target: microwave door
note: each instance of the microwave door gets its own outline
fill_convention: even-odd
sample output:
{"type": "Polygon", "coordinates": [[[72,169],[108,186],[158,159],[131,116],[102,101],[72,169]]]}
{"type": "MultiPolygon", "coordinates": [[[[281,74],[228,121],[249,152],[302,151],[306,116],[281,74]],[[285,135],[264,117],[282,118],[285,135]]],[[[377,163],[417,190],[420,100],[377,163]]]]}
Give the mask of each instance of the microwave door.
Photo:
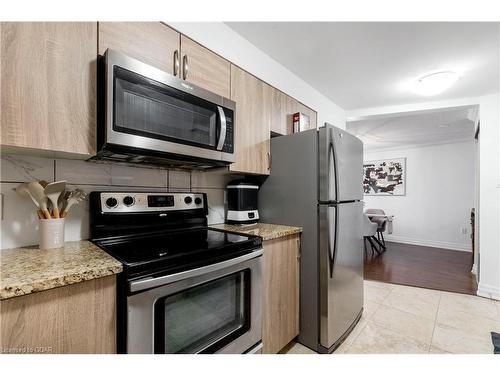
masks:
{"type": "Polygon", "coordinates": [[[151,154],[162,157],[180,160],[193,161],[200,159],[218,161],[229,163],[234,161],[233,144],[233,123],[235,103],[194,85],[188,84],[166,73],[111,50],[106,51],[106,129],[103,139],[103,149],[127,150],[136,154],[151,154]]]}

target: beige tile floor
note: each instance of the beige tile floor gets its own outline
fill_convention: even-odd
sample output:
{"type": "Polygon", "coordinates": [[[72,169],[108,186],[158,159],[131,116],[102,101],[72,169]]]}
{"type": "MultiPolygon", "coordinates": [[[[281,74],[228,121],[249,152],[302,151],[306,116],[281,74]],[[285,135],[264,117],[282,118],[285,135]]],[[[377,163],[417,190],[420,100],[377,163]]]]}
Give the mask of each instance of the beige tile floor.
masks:
{"type": "MultiPolygon", "coordinates": [[[[344,342],[334,353],[341,354],[361,354],[378,353],[383,354],[402,353],[454,353],[465,354],[493,352],[490,331],[500,332],[500,302],[479,297],[371,281],[365,281],[365,299],[363,316],[355,328],[344,342]]],[[[297,342],[286,348],[286,354],[314,354],[314,352],[297,342]]]]}

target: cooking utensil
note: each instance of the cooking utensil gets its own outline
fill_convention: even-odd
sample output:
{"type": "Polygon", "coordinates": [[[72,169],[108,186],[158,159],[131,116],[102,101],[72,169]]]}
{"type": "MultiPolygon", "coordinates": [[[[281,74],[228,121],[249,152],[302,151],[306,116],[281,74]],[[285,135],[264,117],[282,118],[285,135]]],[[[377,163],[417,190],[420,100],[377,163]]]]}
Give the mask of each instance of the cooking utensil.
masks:
{"type": "Polygon", "coordinates": [[[76,190],[70,192],[69,196],[67,199],[67,203],[63,210],[62,209],[61,216],[62,218],[66,217],[67,214],[71,206],[82,201],[86,199],[87,195],[84,191],[80,189],[76,189],[76,190]]]}
{"type": "Polygon", "coordinates": [[[23,183],[14,189],[18,195],[24,198],[30,198],[33,202],[37,208],[37,212],[38,216],[41,219],[45,217],[40,209],[39,204],[34,198],[29,191],[29,188],[28,183],[23,183]]]}
{"type": "Polygon", "coordinates": [[[28,188],[29,192],[34,199],[38,204],[43,214],[46,219],[50,219],[51,217],[50,213],[48,210],[47,205],[48,201],[47,197],[44,192],[44,188],[41,186],[39,182],[31,182],[29,183],[28,184],[28,188]]]}
{"type": "Polygon", "coordinates": [[[59,209],[58,205],[58,201],[59,197],[66,187],[66,181],[59,181],[57,182],[49,183],[44,190],[45,195],[48,197],[52,204],[52,213],[55,219],[61,218],[60,217],[59,209]]]}
{"type": "Polygon", "coordinates": [[[71,194],[71,191],[67,190],[64,190],[59,197],[58,202],[59,208],[61,213],[67,205],[67,200],[71,194]]]}

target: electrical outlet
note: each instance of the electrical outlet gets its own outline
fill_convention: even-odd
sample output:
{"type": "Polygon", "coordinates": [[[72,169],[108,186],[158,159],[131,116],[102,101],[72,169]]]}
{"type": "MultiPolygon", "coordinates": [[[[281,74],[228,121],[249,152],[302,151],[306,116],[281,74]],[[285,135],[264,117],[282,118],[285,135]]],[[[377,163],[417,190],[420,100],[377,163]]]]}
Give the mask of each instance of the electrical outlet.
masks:
{"type": "Polygon", "coordinates": [[[461,227],[460,230],[461,234],[468,234],[468,228],[464,227],[461,227]]]}

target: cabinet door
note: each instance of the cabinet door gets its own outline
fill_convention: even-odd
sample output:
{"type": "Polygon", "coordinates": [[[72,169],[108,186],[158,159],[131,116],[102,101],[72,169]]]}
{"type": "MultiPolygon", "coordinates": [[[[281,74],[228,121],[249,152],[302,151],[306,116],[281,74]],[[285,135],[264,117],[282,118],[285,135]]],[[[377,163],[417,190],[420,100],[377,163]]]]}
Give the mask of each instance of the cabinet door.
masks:
{"type": "Polygon", "coordinates": [[[300,112],[305,114],[309,116],[309,121],[310,119],[309,125],[309,129],[313,129],[317,127],[317,114],[315,111],[299,102],[296,102],[296,111],[294,112],[300,112]]]}
{"type": "Polygon", "coordinates": [[[47,349],[49,353],[81,354],[79,353],[109,354],[116,353],[116,277],[114,275],[100,278],[0,301],[0,341],[3,348],[37,348],[47,349]]]}
{"type": "Polygon", "coordinates": [[[303,113],[309,116],[310,122],[309,130],[310,129],[316,128],[317,117],[316,112],[299,102],[295,99],[273,87],[270,86],[271,94],[271,119],[270,130],[275,133],[283,135],[290,134],[293,132],[293,114],[297,112],[303,113]]]}
{"type": "Polygon", "coordinates": [[[231,99],[236,102],[235,139],[235,163],[231,164],[230,171],[253,174],[261,174],[265,175],[270,173],[270,105],[265,83],[243,70],[231,64],[231,99]]]}
{"type": "Polygon", "coordinates": [[[179,54],[180,46],[180,33],[159,22],[99,22],[99,54],[103,55],[108,48],[114,49],[143,62],[158,68],[170,74],[174,74],[174,54],[176,50],[179,54]]]}
{"type": "Polygon", "coordinates": [[[271,108],[270,123],[270,131],[274,133],[284,135],[288,134],[287,127],[286,119],[283,119],[284,107],[283,109],[284,103],[283,98],[285,95],[280,91],[272,86],[266,85],[269,92],[268,96],[270,101],[271,108]]]}
{"type": "Polygon", "coordinates": [[[230,62],[197,43],[185,36],[181,34],[181,67],[182,73],[185,73],[185,79],[190,82],[201,87],[227,98],[230,98],[230,75],[231,73],[230,62]]]}
{"type": "Polygon", "coordinates": [[[0,54],[1,58],[1,146],[19,148],[36,149],[40,152],[52,151],[90,156],[95,153],[96,102],[96,73],[97,23],[65,22],[6,22],[1,24],[0,32],[1,48],[0,54]]]}
{"type": "Polygon", "coordinates": [[[294,235],[264,242],[263,275],[262,330],[263,353],[277,353],[298,335],[299,331],[299,257],[300,235],[294,235]]]}

